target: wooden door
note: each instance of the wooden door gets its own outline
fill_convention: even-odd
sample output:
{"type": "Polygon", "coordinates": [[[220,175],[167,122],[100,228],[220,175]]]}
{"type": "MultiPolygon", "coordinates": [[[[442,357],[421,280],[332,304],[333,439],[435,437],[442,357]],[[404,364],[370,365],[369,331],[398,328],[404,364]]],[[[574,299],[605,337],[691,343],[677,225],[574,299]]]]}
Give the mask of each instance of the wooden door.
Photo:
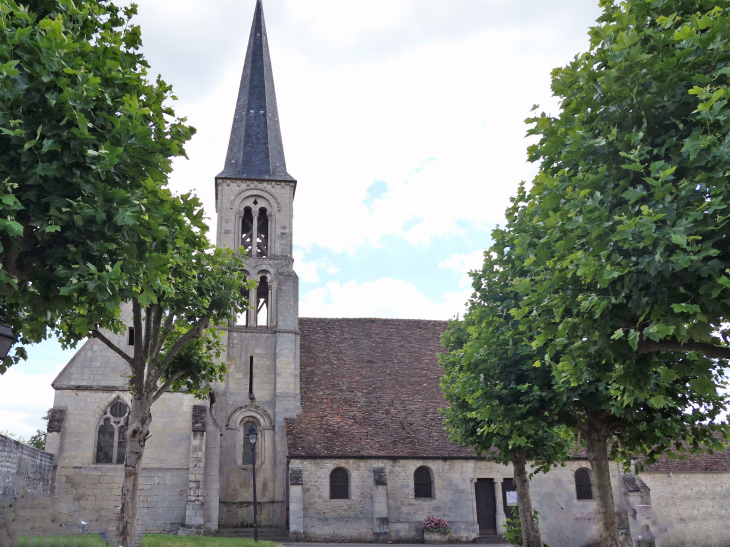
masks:
{"type": "Polygon", "coordinates": [[[483,535],[496,535],[496,506],[494,482],[493,479],[477,479],[475,490],[476,499],[477,519],[479,527],[479,533],[483,535]]]}

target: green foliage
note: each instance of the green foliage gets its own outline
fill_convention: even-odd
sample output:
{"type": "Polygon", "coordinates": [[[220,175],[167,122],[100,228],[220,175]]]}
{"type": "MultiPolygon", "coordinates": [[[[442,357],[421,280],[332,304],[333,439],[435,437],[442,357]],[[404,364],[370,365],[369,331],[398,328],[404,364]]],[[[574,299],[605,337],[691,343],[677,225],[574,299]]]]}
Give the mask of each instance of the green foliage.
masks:
{"type": "Polygon", "coordinates": [[[119,8],[107,0],[41,0],[17,3],[12,0],[0,0],[0,254],[0,321],[9,324],[20,337],[20,345],[0,368],[0,372],[25,355],[22,345],[44,339],[48,328],[55,329],[63,344],[73,344],[97,326],[119,328],[117,309],[138,288],[145,289],[166,275],[166,260],[160,258],[179,245],[173,227],[183,219],[205,233],[198,201],[190,196],[173,197],[165,187],[173,157],[186,155],[182,146],[194,132],[167,104],[173,98],[171,88],[160,79],[153,83],[147,80],[147,64],[140,52],[141,38],[139,28],[129,22],[137,7],[119,8]],[[72,322],[65,316],[70,309],[76,310],[72,322]],[[147,252],[152,241],[156,252],[147,252]],[[134,283],[128,277],[136,271],[134,283]]]}
{"type": "Polygon", "coordinates": [[[523,298],[513,315],[540,332],[534,345],[544,347],[545,357],[571,383],[581,383],[586,373],[621,384],[626,405],[639,398],[658,410],[670,404],[664,385],[679,376],[691,376],[691,389],[701,396],[714,394],[721,383],[713,370],[719,365],[709,357],[730,358],[724,335],[730,314],[730,248],[727,243],[730,196],[727,175],[730,170],[730,110],[727,105],[730,52],[730,6],[700,0],[646,1],[633,0],[619,4],[603,1],[605,11],[591,32],[591,52],[577,56],[569,66],[553,71],[553,92],[563,100],[559,117],[543,115],[527,120],[534,125],[529,132],[541,140],[530,148],[530,159],[541,164],[529,194],[516,212],[526,230],[515,253],[525,261],[531,260],[525,276],[514,282],[523,298]],[[641,357],[656,352],[685,352],[698,349],[670,367],[665,353],[655,359],[641,357]]]}
{"type": "MultiPolygon", "coordinates": [[[[505,464],[516,461],[520,452],[532,463],[534,470],[544,472],[566,459],[570,443],[561,424],[549,410],[553,405],[552,376],[550,369],[532,366],[537,358],[528,338],[509,312],[521,298],[509,284],[519,265],[514,263],[508,250],[496,243],[485,256],[483,270],[471,274],[475,291],[463,321],[451,321],[441,340],[446,350],[439,360],[445,372],[441,384],[450,406],[444,410],[451,439],[473,448],[488,459],[505,464]]],[[[494,234],[499,242],[499,231],[494,234]]]]}
{"type": "MultiPolygon", "coordinates": [[[[505,526],[506,531],[505,534],[505,539],[513,545],[523,545],[521,518],[516,507],[512,518],[507,518],[505,526]]],[[[533,518],[536,526],[539,520],[539,513],[535,510],[533,514],[533,518]]],[[[542,544],[546,547],[546,544],[542,544]]]]}
{"type": "Polygon", "coordinates": [[[241,538],[226,538],[206,537],[160,535],[146,534],[142,540],[141,547],[277,547],[276,542],[264,541],[255,542],[251,539],[241,538]]]}

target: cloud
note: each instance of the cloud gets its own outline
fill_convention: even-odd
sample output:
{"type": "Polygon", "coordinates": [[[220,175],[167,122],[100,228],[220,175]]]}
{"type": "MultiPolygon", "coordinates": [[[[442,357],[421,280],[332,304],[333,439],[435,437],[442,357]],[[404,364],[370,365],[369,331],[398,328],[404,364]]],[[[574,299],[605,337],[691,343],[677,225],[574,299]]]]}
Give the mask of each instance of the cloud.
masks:
{"type": "Polygon", "coordinates": [[[407,281],[389,278],[384,278],[360,284],[352,280],[343,285],[338,281],[329,281],[326,286],[314,289],[300,299],[300,316],[305,317],[362,317],[447,320],[464,311],[466,302],[471,294],[470,290],[444,294],[441,302],[434,302],[417,290],[413,284],[407,281]]]}
{"type": "Polygon", "coordinates": [[[55,372],[38,374],[27,374],[17,367],[12,367],[4,374],[0,376],[0,421],[0,429],[9,431],[27,439],[35,433],[37,429],[45,430],[46,423],[41,419],[53,405],[55,392],[51,384],[64,365],[59,363],[55,372]]]}
{"type": "Polygon", "coordinates": [[[444,268],[453,270],[458,273],[464,274],[460,281],[460,286],[471,286],[471,280],[467,272],[480,269],[484,262],[484,250],[478,250],[468,254],[454,254],[449,258],[440,262],[438,265],[439,268],[444,268]]]}

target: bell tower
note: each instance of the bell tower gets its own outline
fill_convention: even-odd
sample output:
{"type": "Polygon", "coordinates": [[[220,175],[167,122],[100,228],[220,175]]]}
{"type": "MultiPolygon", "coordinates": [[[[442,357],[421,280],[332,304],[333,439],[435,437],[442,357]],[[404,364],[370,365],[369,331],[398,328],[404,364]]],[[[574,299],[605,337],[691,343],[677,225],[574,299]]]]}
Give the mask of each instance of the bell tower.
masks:
{"type": "Polygon", "coordinates": [[[239,318],[227,331],[227,379],[216,388],[217,400],[213,412],[223,433],[220,439],[218,524],[223,527],[253,524],[252,450],[256,450],[256,476],[259,521],[261,526],[284,527],[286,522],[286,455],[285,418],[300,414],[298,302],[298,278],[293,269],[292,244],[293,203],[297,181],[287,174],[262,2],[258,0],[248,43],[224,168],[215,178],[218,246],[245,251],[246,278],[256,280],[259,285],[248,294],[253,308],[239,318]],[[257,429],[259,441],[253,447],[243,432],[253,425],[257,429]]]}

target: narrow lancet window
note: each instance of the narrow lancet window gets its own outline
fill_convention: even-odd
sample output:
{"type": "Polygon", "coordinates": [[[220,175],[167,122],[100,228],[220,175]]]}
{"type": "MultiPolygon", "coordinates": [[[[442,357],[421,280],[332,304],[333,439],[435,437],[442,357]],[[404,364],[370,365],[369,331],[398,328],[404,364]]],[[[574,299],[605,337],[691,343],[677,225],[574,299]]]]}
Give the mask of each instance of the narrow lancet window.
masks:
{"type": "Polygon", "coordinates": [[[240,245],[243,246],[248,257],[252,256],[253,230],[253,217],[251,209],[247,207],[244,212],[243,218],[242,220],[241,241],[240,245]]]}
{"type": "Polygon", "coordinates": [[[254,357],[252,356],[250,357],[249,370],[249,395],[252,396],[253,394],[254,368],[254,357]]]}
{"type": "Polygon", "coordinates": [[[269,253],[269,221],[267,211],[265,208],[261,208],[258,213],[257,230],[257,256],[262,257],[267,257],[269,253]]]}
{"type": "Polygon", "coordinates": [[[256,308],[257,326],[262,327],[269,327],[268,317],[269,313],[269,284],[266,276],[261,276],[256,292],[257,296],[256,308]]]}

